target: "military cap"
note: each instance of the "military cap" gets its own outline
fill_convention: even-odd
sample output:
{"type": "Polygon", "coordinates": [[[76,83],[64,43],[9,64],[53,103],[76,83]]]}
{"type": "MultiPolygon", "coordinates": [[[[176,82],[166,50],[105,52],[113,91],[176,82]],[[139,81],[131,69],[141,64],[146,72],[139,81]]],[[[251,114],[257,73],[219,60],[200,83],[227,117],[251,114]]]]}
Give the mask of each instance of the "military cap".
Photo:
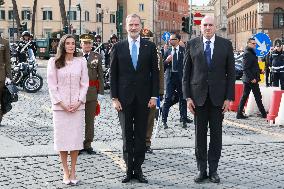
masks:
{"type": "Polygon", "coordinates": [[[274,43],[274,46],[281,46],[282,43],[280,39],[276,39],[274,43]]]}
{"type": "Polygon", "coordinates": [[[83,42],[93,42],[94,40],[94,36],[91,34],[82,34],[80,37],[80,41],[83,42]]]}
{"type": "Polygon", "coordinates": [[[148,29],[142,29],[140,33],[140,36],[143,38],[148,38],[153,37],[153,33],[148,29]]]}

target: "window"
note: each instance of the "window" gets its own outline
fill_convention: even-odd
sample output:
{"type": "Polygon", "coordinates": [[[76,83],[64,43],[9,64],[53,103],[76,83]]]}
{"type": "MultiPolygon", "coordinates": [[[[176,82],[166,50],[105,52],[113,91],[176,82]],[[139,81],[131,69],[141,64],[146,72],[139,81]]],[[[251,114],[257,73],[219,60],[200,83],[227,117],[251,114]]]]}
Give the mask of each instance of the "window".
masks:
{"type": "Polygon", "coordinates": [[[52,20],[52,11],[43,11],[43,20],[52,20]]]}
{"type": "Polygon", "coordinates": [[[15,12],[13,10],[9,10],[8,13],[8,19],[11,20],[13,19],[14,15],[13,13],[15,12]]]}
{"type": "Polygon", "coordinates": [[[97,9],[98,8],[101,8],[101,4],[96,4],[97,9]]]}
{"type": "Polygon", "coordinates": [[[110,14],[110,23],[115,23],[115,15],[114,14],[110,14]]]}
{"type": "MultiPolygon", "coordinates": [[[[70,20],[77,20],[77,14],[76,16],[77,12],[75,11],[71,11],[69,12],[68,10],[67,15],[71,16],[70,17],[70,20]]],[[[68,17],[67,18],[68,20],[68,17]]]]}
{"type": "Polygon", "coordinates": [[[0,20],[5,20],[5,10],[0,10],[0,20]]]}
{"type": "Polygon", "coordinates": [[[96,16],[96,22],[102,22],[102,14],[101,13],[97,13],[96,16]]]}
{"type": "Polygon", "coordinates": [[[273,24],[274,28],[280,28],[284,27],[284,10],[281,8],[276,8],[274,11],[273,20],[273,24]]]}
{"type": "Polygon", "coordinates": [[[87,11],[85,11],[85,21],[89,21],[90,20],[89,15],[90,13],[87,11]]]}
{"type": "Polygon", "coordinates": [[[20,13],[22,13],[22,20],[30,20],[31,18],[31,12],[28,10],[24,10],[20,13]]]}
{"type": "Polygon", "coordinates": [[[144,12],[144,4],[139,4],[139,12],[144,12]]]}

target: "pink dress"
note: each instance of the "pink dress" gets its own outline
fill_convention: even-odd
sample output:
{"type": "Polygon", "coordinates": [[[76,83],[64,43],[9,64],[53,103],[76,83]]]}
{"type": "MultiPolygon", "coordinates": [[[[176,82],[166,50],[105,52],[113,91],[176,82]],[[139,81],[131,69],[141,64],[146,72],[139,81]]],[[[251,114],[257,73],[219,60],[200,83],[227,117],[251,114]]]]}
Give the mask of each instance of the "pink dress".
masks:
{"type": "Polygon", "coordinates": [[[65,67],[58,69],[55,66],[55,59],[51,58],[48,63],[47,72],[47,80],[49,91],[50,96],[52,104],[53,115],[54,137],[54,149],[57,151],[70,151],[83,149],[83,136],[84,132],[83,128],[84,122],[84,114],[85,104],[82,104],[75,113],[65,112],[58,104],[61,101],[67,106],[74,104],[80,100],[84,103],[86,102],[86,94],[88,89],[89,83],[88,72],[87,67],[87,63],[85,59],[81,57],[74,57],[72,62],[66,65],[65,67]]]}

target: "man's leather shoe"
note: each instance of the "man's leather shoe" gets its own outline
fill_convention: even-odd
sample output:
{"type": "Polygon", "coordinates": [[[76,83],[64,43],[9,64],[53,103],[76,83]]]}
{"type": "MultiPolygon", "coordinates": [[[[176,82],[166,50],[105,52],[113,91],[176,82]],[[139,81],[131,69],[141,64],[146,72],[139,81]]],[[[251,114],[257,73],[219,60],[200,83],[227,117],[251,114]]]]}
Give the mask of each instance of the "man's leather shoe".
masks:
{"type": "Polygon", "coordinates": [[[237,113],[236,118],[239,119],[247,119],[249,117],[242,114],[237,113]]]}
{"type": "Polygon", "coordinates": [[[153,152],[153,151],[150,146],[146,146],[146,153],[148,153],[152,154],[153,152]]]}
{"type": "Polygon", "coordinates": [[[133,178],[137,179],[140,183],[148,183],[148,181],[145,176],[144,177],[142,173],[135,174],[134,172],[133,178]]]}
{"type": "Polygon", "coordinates": [[[130,181],[133,177],[133,175],[128,174],[123,178],[122,183],[126,183],[130,181]]]}
{"type": "Polygon", "coordinates": [[[220,183],[220,178],[217,173],[218,172],[215,172],[211,174],[210,173],[209,178],[210,182],[216,183],[220,183]]]}
{"type": "Polygon", "coordinates": [[[194,181],[194,182],[199,183],[200,183],[207,179],[208,178],[206,170],[205,172],[203,172],[199,171],[197,175],[195,176],[194,181]]]}
{"type": "Polygon", "coordinates": [[[163,122],[164,129],[168,129],[168,126],[166,122],[163,122]]]}
{"type": "Polygon", "coordinates": [[[93,150],[93,148],[92,147],[85,149],[85,150],[89,155],[93,155],[97,153],[93,150]]]}
{"type": "Polygon", "coordinates": [[[187,128],[187,122],[184,121],[182,124],[182,128],[187,128]]]}

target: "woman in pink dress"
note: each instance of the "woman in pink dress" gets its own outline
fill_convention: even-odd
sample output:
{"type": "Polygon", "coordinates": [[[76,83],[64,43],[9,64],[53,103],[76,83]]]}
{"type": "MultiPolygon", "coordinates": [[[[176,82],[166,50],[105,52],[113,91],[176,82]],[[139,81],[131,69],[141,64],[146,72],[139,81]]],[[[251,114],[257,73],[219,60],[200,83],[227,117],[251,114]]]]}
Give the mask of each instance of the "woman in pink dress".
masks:
{"type": "Polygon", "coordinates": [[[55,58],[51,58],[48,63],[47,72],[47,79],[50,97],[51,98],[53,114],[54,138],[54,147],[56,151],[59,151],[63,168],[64,175],[63,178],[63,183],[68,184],[77,184],[78,180],[76,178],[75,169],[79,150],[83,149],[83,134],[84,114],[86,95],[88,89],[89,83],[87,64],[86,60],[81,57],[77,57],[75,49],[75,38],[71,35],[66,34],[60,40],[55,58]],[[71,162],[70,172],[67,161],[69,151],[70,150],[71,162]]]}

